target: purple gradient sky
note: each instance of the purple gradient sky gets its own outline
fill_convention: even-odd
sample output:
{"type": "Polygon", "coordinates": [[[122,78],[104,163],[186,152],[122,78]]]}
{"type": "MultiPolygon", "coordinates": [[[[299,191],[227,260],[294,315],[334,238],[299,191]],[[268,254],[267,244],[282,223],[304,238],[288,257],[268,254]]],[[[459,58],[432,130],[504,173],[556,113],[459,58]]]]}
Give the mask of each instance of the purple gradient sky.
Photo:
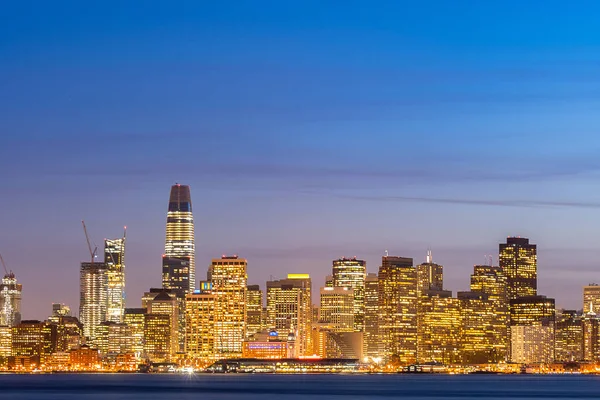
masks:
{"type": "Polygon", "coordinates": [[[138,307],[143,291],[159,285],[169,187],[175,182],[191,184],[196,228],[198,279],[203,279],[211,258],[234,253],[249,259],[249,282],[264,285],[268,277],[281,278],[289,272],[309,272],[314,278],[314,290],[321,286],[334,258],[354,255],[367,260],[368,270],[375,273],[384,250],[421,261],[431,246],[435,261],[445,265],[445,286],[453,291],[467,289],[473,264],[480,263],[509,235],[528,236],[538,245],[540,293],[555,297],[559,306],[581,308],[581,286],[600,279],[599,213],[600,43],[597,21],[600,3],[583,1],[573,5],[557,1],[505,2],[501,3],[465,1],[391,2],[308,2],[293,6],[272,2],[237,1],[234,6],[183,2],[180,7],[148,1],[143,10],[113,2],[71,2],[10,5],[0,17],[0,154],[0,251],[23,285],[24,318],[46,318],[53,302],[64,302],[78,310],[78,262],[87,260],[87,249],[80,222],[84,218],[95,243],[121,234],[123,225],[128,225],[127,306],[138,307]]]}

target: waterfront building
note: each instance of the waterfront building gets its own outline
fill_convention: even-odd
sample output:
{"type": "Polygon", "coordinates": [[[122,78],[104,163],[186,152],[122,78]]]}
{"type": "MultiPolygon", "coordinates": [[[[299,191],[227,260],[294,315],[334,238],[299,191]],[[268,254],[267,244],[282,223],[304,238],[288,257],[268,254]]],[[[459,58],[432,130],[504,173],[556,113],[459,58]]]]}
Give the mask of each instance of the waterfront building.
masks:
{"type": "Polygon", "coordinates": [[[355,296],[352,289],[348,287],[323,287],[320,291],[320,305],[319,322],[328,324],[332,326],[332,330],[336,332],[350,332],[355,331],[354,317],[355,305],[355,296]]]}
{"type": "Polygon", "coordinates": [[[427,363],[432,362],[446,364],[457,363],[461,361],[461,350],[463,329],[461,307],[461,300],[452,297],[451,291],[439,290],[427,290],[419,299],[417,322],[417,347],[418,363],[427,363]]]}
{"type": "Polygon", "coordinates": [[[362,360],[364,355],[364,333],[351,331],[341,332],[336,330],[333,324],[319,322],[312,325],[312,341],[315,356],[328,359],[345,358],[353,358],[362,360]]]}
{"type": "Polygon", "coordinates": [[[180,298],[184,298],[186,293],[192,293],[195,287],[195,250],[194,227],[190,187],[186,185],[175,184],[171,189],[168,208],[165,243],[165,252],[163,256],[162,271],[162,280],[163,288],[176,290],[180,298]]]}
{"type": "MultiPolygon", "coordinates": [[[[167,354],[165,359],[170,360],[174,359],[175,355],[179,350],[179,300],[174,292],[165,290],[155,295],[153,299],[147,302],[146,316],[151,315],[166,315],[169,319],[168,328],[169,332],[163,332],[163,336],[169,337],[169,345],[167,349],[167,354]]],[[[156,325],[155,328],[164,329],[164,322],[158,319],[146,318],[146,325],[149,320],[156,325]]],[[[150,330],[154,327],[149,326],[146,331],[150,330]]],[[[155,338],[160,333],[154,333],[155,338]]]]}
{"type": "Polygon", "coordinates": [[[271,331],[269,332],[263,331],[257,333],[251,338],[244,341],[243,344],[242,357],[245,358],[268,359],[282,359],[288,357],[288,347],[290,344],[287,339],[287,334],[280,337],[276,331],[271,331]]]}
{"type": "Polygon", "coordinates": [[[101,355],[104,356],[131,353],[132,351],[132,347],[133,341],[131,329],[126,323],[117,323],[110,321],[105,321],[99,325],[95,342],[95,347],[99,350],[101,355]]]}
{"type": "Polygon", "coordinates": [[[544,296],[528,296],[510,300],[510,321],[511,343],[511,360],[514,362],[550,362],[554,360],[555,306],[555,300],[544,296]]]}
{"type": "Polygon", "coordinates": [[[379,357],[379,352],[378,323],[379,319],[378,294],[378,278],[376,273],[369,273],[366,278],[365,283],[365,330],[364,334],[365,350],[365,355],[371,358],[375,358],[379,357]]]}
{"type": "Polygon", "coordinates": [[[247,295],[246,304],[247,325],[246,326],[246,337],[248,338],[260,331],[264,329],[264,325],[262,317],[263,315],[263,293],[260,289],[259,285],[248,285],[246,295],[247,295]]]}
{"type": "Polygon", "coordinates": [[[576,310],[557,310],[556,315],[555,342],[555,360],[558,362],[571,362],[583,360],[583,325],[582,317],[576,310]]]}
{"type": "Polygon", "coordinates": [[[600,343],[598,343],[599,337],[599,327],[600,323],[594,310],[591,302],[589,311],[583,314],[581,322],[582,324],[583,343],[582,348],[582,360],[594,362],[598,361],[600,353],[600,343]]]}
{"type": "Polygon", "coordinates": [[[0,325],[9,326],[13,326],[18,325],[21,321],[21,307],[22,285],[18,283],[14,273],[10,270],[2,279],[0,286],[0,325]]]}
{"type": "Polygon", "coordinates": [[[79,318],[84,328],[84,336],[92,342],[95,340],[95,331],[99,324],[107,320],[108,293],[108,269],[105,263],[89,262],[82,262],[80,270],[80,299],[79,318]]]}
{"type": "Polygon", "coordinates": [[[412,258],[389,256],[383,256],[378,276],[379,313],[380,317],[379,322],[380,356],[387,360],[397,357],[400,363],[407,365],[416,362],[417,340],[417,277],[412,258]]]}
{"type": "Polygon", "coordinates": [[[208,279],[211,285],[211,293],[215,295],[214,329],[216,353],[222,357],[240,357],[242,353],[242,343],[246,335],[247,260],[237,256],[223,256],[219,259],[213,259],[208,272],[208,279]]]}
{"type": "Polygon", "coordinates": [[[135,354],[136,358],[141,358],[144,351],[144,331],[145,315],[147,312],[147,308],[126,308],[124,312],[124,323],[128,325],[131,331],[131,351],[135,354]]]}
{"type": "Polygon", "coordinates": [[[185,297],[180,297],[181,291],[177,289],[154,288],[150,288],[148,292],[145,292],[142,298],[142,308],[148,310],[151,302],[160,294],[166,293],[171,299],[175,299],[177,306],[177,313],[178,319],[177,324],[177,328],[178,352],[183,352],[185,345],[185,297]]]}
{"type": "Polygon", "coordinates": [[[297,341],[297,351],[300,356],[312,355],[312,346],[311,329],[313,309],[311,301],[311,277],[307,274],[288,274],[287,279],[276,280],[267,282],[267,324],[269,330],[274,330],[281,334],[293,333],[297,341]]]}
{"type": "Polygon", "coordinates": [[[507,288],[508,298],[512,300],[520,297],[537,296],[537,246],[534,244],[530,244],[529,239],[517,237],[508,237],[507,242],[499,245],[499,264],[507,278],[507,288]]]}
{"type": "Polygon", "coordinates": [[[122,323],[124,318],[125,300],[125,233],[122,238],[116,239],[105,239],[104,244],[104,263],[107,269],[107,278],[108,282],[107,289],[107,321],[118,323],[122,323]]]}
{"type": "Polygon", "coordinates": [[[168,362],[173,360],[174,356],[173,349],[172,328],[172,317],[167,314],[155,314],[149,313],[144,316],[145,320],[144,325],[144,353],[147,359],[152,362],[168,362]]]}
{"type": "Polygon", "coordinates": [[[56,330],[55,345],[54,350],[58,352],[67,352],[73,349],[77,348],[85,342],[83,331],[83,326],[76,317],[68,316],[53,316],[48,319],[48,323],[54,324],[56,330]]]}
{"type": "Polygon", "coordinates": [[[435,290],[439,291],[443,290],[443,266],[435,263],[433,263],[432,254],[431,250],[428,250],[425,263],[417,265],[417,296],[419,297],[426,294],[427,291],[431,290],[435,290]]]}
{"type": "Polygon", "coordinates": [[[186,309],[185,317],[186,321],[185,350],[186,356],[195,361],[214,361],[220,358],[216,344],[215,318],[217,317],[215,312],[216,302],[216,295],[207,290],[203,291],[200,290],[192,294],[187,294],[185,303],[186,309]]]}
{"type": "Polygon", "coordinates": [[[4,363],[11,354],[12,346],[12,327],[6,326],[0,326],[0,366],[4,363]]]}
{"type": "Polygon", "coordinates": [[[12,327],[11,344],[11,357],[29,357],[36,360],[38,364],[45,362],[55,350],[55,345],[56,329],[55,325],[36,320],[24,320],[19,324],[12,327]]]}
{"type": "Polygon", "coordinates": [[[91,371],[98,370],[101,366],[100,362],[100,358],[99,351],[84,344],[77,349],[73,350],[69,352],[69,362],[73,370],[78,371],[91,371]]]}
{"type": "Polygon", "coordinates": [[[583,303],[582,310],[587,313],[590,309],[590,305],[591,303],[592,310],[596,315],[600,315],[600,286],[595,283],[591,283],[588,285],[583,287],[583,303]]]}
{"type": "Polygon", "coordinates": [[[333,261],[332,266],[332,283],[333,287],[338,287],[352,289],[354,298],[353,303],[354,327],[354,331],[360,332],[364,331],[364,325],[365,303],[364,305],[366,270],[366,261],[355,258],[341,258],[333,261]]]}

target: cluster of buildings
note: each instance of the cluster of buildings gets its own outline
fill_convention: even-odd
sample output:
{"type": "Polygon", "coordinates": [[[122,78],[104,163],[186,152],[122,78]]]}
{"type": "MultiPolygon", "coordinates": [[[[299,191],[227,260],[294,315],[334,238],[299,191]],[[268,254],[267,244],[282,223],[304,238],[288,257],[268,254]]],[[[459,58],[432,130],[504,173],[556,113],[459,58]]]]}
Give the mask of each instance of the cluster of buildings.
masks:
{"type": "Polygon", "coordinates": [[[224,256],[212,260],[205,280],[196,283],[193,215],[189,186],[176,184],[171,188],[166,225],[165,253],[162,257],[162,288],[149,288],[142,297],[140,308],[127,308],[125,304],[125,259],[126,237],[105,240],[102,260],[90,249],[91,260],[80,264],[80,300],[78,317],[72,316],[69,307],[54,303],[51,316],[45,321],[22,320],[20,312],[21,288],[12,272],[7,272],[0,286],[0,367],[12,370],[56,370],[121,371],[136,370],[140,364],[173,365],[203,368],[223,360],[355,359],[381,370],[394,370],[413,365],[551,364],[556,362],[593,364],[600,361],[600,285],[584,286],[582,310],[557,310],[553,299],[537,293],[537,247],[526,238],[510,237],[499,246],[498,265],[475,265],[470,280],[470,290],[455,294],[443,288],[443,266],[434,262],[430,250],[423,263],[416,264],[412,258],[384,255],[377,273],[368,273],[366,262],[355,257],[334,259],[324,287],[314,290],[310,275],[303,273],[289,273],[285,279],[267,281],[264,287],[247,284],[247,260],[237,256],[224,256]]]}

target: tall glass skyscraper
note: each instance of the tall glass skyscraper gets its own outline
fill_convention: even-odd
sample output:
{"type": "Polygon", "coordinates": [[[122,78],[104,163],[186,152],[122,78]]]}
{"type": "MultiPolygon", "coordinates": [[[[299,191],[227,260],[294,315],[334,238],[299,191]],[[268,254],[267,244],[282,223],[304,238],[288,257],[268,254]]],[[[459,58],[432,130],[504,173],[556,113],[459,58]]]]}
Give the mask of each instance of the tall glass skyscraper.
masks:
{"type": "Polygon", "coordinates": [[[79,318],[84,330],[84,336],[93,342],[96,338],[96,331],[101,322],[106,321],[108,300],[107,302],[108,284],[108,268],[104,263],[88,262],[82,262],[80,270],[80,303],[79,318]]]}
{"type": "Polygon", "coordinates": [[[104,254],[104,261],[107,268],[108,280],[108,296],[107,321],[118,323],[123,323],[125,304],[125,234],[124,237],[119,239],[105,239],[104,254]]]}
{"type": "Polygon", "coordinates": [[[352,289],[354,298],[353,304],[354,324],[354,330],[359,332],[364,331],[365,297],[366,262],[356,258],[343,258],[333,261],[332,270],[333,286],[352,289]]]}
{"type": "Polygon", "coordinates": [[[11,327],[17,325],[21,322],[21,299],[22,285],[17,283],[14,273],[12,271],[4,276],[0,284],[0,325],[8,326],[11,327]]]}
{"type": "Polygon", "coordinates": [[[162,288],[178,290],[178,297],[184,298],[185,294],[193,292],[195,285],[195,257],[194,228],[190,188],[186,185],[175,184],[171,189],[168,209],[166,229],[165,252],[162,265],[162,288]]]}
{"type": "Polygon", "coordinates": [[[537,295],[537,246],[534,244],[530,244],[529,239],[517,237],[508,237],[506,244],[499,244],[499,263],[507,279],[507,292],[509,299],[515,299],[521,297],[537,295]]]}

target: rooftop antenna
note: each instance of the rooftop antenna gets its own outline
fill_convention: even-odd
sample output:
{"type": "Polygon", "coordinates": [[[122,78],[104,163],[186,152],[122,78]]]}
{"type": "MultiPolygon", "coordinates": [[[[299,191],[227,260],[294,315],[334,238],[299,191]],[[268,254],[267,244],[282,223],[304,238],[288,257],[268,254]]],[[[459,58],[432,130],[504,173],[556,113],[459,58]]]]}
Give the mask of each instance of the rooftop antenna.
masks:
{"type": "Polygon", "coordinates": [[[389,255],[387,248],[385,251],[385,256],[388,257],[389,255]]]}
{"type": "Polygon", "coordinates": [[[94,262],[96,255],[97,250],[97,246],[96,245],[93,251],[91,245],[89,238],[86,226],[84,220],[82,220],[82,223],[87,244],[91,259],[91,264],[94,264],[94,262]]]}

